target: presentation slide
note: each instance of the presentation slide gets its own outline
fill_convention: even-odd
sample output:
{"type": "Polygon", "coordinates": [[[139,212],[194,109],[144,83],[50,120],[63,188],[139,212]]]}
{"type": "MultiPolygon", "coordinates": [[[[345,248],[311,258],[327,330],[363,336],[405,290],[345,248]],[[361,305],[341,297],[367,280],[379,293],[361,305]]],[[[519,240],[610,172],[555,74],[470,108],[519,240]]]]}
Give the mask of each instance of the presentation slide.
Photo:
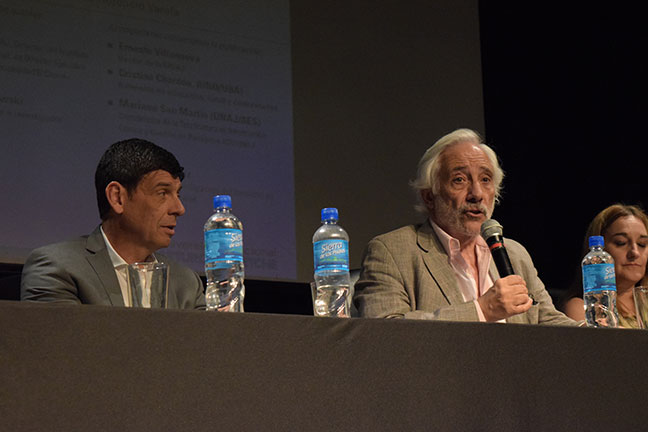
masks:
{"type": "Polygon", "coordinates": [[[184,1],[152,0],[30,0],[4,1],[0,2],[0,116],[3,143],[0,164],[3,210],[0,214],[0,262],[22,262],[34,247],[90,233],[99,223],[94,186],[94,172],[101,155],[111,143],[136,136],[150,140],[174,153],[186,170],[181,195],[187,213],[180,218],[171,247],[161,251],[200,272],[204,270],[203,224],[213,212],[212,199],[215,194],[231,194],[234,214],[242,220],[244,228],[244,257],[247,277],[291,280],[296,278],[294,189],[289,0],[184,1]]]}

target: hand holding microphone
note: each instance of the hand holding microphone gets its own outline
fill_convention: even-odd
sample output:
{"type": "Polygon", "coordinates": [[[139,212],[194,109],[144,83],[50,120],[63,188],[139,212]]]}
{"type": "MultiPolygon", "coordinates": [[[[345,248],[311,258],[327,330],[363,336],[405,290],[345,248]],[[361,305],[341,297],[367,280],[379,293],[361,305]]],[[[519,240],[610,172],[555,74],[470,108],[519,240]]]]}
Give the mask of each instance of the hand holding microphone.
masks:
{"type": "Polygon", "coordinates": [[[515,274],[507,252],[504,246],[502,226],[495,220],[489,219],[482,224],[481,233],[489,248],[498,271],[501,277],[489,291],[481,299],[487,305],[480,304],[485,314],[489,314],[494,320],[506,318],[513,315],[524,312],[537,303],[528,292],[525,281],[515,274]]]}

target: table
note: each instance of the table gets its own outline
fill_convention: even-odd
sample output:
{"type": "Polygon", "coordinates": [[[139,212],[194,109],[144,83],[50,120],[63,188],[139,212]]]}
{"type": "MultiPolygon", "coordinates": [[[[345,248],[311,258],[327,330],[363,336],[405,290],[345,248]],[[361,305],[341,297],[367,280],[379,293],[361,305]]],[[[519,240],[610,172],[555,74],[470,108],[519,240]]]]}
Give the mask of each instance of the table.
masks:
{"type": "Polygon", "coordinates": [[[464,431],[515,431],[644,430],[648,422],[646,403],[648,348],[648,331],[398,320],[317,318],[308,316],[116,308],[97,306],[61,306],[0,301],[0,420],[3,430],[127,431],[177,430],[308,431],[394,431],[417,430],[464,431]]]}

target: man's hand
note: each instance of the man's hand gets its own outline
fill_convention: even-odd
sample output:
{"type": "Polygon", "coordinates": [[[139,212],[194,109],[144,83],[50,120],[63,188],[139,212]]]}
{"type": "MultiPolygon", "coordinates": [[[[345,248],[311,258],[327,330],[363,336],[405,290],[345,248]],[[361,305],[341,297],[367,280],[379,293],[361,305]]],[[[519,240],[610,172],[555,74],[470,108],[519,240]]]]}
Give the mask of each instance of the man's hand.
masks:
{"type": "Polygon", "coordinates": [[[525,312],[532,306],[532,300],[528,294],[526,283],[523,278],[518,275],[510,275],[496,281],[494,285],[482,296],[478,298],[478,302],[487,321],[492,322],[525,312]]]}

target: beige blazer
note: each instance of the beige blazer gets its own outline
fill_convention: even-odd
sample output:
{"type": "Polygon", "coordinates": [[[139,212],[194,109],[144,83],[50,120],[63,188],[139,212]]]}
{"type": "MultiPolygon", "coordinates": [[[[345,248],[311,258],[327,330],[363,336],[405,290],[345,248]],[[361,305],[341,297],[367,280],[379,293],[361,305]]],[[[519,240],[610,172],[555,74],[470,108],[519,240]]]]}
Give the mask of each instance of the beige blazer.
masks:
{"type": "MultiPolygon", "coordinates": [[[[354,302],[361,317],[390,318],[394,317],[462,321],[479,321],[478,315],[474,301],[464,301],[446,252],[429,222],[419,225],[410,225],[379,236],[370,241],[365,252],[362,272],[355,286],[354,302]]],[[[538,276],[530,256],[523,246],[511,239],[504,240],[515,273],[524,278],[530,293],[538,303],[530,308],[527,312],[510,317],[506,321],[510,323],[572,325],[579,324],[555,309],[550,296],[538,276]]],[[[490,276],[494,281],[501,278],[493,262],[490,267],[490,276]]]]}

